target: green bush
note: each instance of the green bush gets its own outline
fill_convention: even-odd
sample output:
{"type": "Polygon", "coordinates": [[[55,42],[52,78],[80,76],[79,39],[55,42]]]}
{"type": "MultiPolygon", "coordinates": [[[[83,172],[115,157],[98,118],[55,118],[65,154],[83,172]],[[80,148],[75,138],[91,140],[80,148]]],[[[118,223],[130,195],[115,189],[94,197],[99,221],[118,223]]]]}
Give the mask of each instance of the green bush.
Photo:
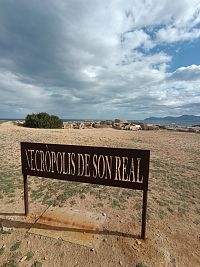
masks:
{"type": "Polygon", "coordinates": [[[49,114],[45,112],[40,112],[42,113],[34,114],[29,114],[26,116],[24,125],[25,127],[36,128],[50,128],[48,129],[62,128],[63,124],[62,120],[58,117],[53,115],[49,115],[49,114]]]}

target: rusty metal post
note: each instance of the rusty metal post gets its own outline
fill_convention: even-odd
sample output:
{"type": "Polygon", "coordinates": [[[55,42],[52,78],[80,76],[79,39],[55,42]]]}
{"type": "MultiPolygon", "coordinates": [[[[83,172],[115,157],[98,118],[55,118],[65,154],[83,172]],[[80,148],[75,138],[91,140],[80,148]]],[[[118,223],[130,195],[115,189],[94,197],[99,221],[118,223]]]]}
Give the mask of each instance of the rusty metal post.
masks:
{"type": "Polygon", "coordinates": [[[28,214],[28,186],[27,175],[24,174],[23,176],[24,184],[24,202],[25,212],[25,216],[29,215],[28,214]]]}
{"type": "Polygon", "coordinates": [[[141,238],[145,240],[146,228],[146,221],[147,205],[147,195],[148,191],[146,190],[144,190],[143,193],[143,198],[142,213],[142,223],[141,234],[141,238]]]}

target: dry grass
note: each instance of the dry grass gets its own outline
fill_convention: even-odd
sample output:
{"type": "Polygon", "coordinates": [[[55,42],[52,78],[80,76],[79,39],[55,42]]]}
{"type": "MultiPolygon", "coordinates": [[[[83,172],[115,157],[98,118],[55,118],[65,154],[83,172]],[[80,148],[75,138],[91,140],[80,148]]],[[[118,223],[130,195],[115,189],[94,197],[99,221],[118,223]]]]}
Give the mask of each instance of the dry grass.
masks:
{"type": "MultiPolygon", "coordinates": [[[[197,232],[200,222],[200,200],[199,196],[200,182],[200,167],[198,155],[200,150],[200,135],[192,133],[182,133],[163,131],[140,131],[136,132],[115,130],[113,129],[55,130],[30,129],[14,126],[11,122],[0,124],[0,197],[2,205],[0,207],[9,207],[18,206],[17,199],[22,198],[23,194],[23,188],[20,163],[20,142],[25,141],[81,145],[102,146],[134,148],[147,149],[151,149],[151,161],[148,206],[148,219],[151,237],[149,241],[155,242],[154,234],[158,228],[164,237],[172,239],[164,242],[168,244],[167,251],[171,253],[166,266],[176,266],[175,263],[186,266],[184,262],[187,258],[187,254],[181,258],[178,256],[182,247],[182,253],[191,253],[196,248],[192,259],[193,267],[198,262],[196,256],[198,248],[198,236],[194,241],[193,250],[191,247],[192,238],[186,235],[187,243],[183,248],[181,242],[181,238],[176,236],[174,232],[179,222],[178,233],[181,235],[183,231],[197,232]],[[172,254],[171,245],[175,251],[172,254]]],[[[132,220],[137,228],[141,219],[141,192],[130,190],[78,183],[48,180],[43,178],[29,177],[30,199],[31,202],[46,207],[50,205],[57,206],[68,206],[96,211],[104,211],[110,214],[110,219],[107,225],[108,228],[114,225],[118,231],[120,227],[116,226],[116,214],[123,218],[127,232],[132,231],[132,220]]],[[[151,265],[156,263],[151,258],[151,253],[159,257],[160,253],[165,253],[157,248],[151,248],[153,252],[144,251],[142,262],[146,262],[148,266],[164,266],[160,259],[160,265],[151,265]]],[[[105,249],[100,250],[101,256],[92,258],[95,264],[92,266],[100,266],[100,258],[109,259],[103,254],[105,249]]],[[[132,261],[136,266],[137,262],[133,256],[130,248],[127,257],[127,263],[132,261]]],[[[4,249],[0,249],[0,257],[8,257],[4,249]]],[[[33,252],[32,264],[37,261],[37,253],[33,252]]],[[[164,244],[162,239],[156,240],[158,247],[164,244]]],[[[59,260],[60,264],[67,255],[63,253],[59,260]]],[[[119,249],[115,252],[117,262],[118,257],[116,254],[122,254],[119,249]]],[[[164,254],[165,262],[167,262],[167,256],[164,254]]],[[[125,245],[122,240],[122,250],[125,245]]],[[[20,255],[15,255],[19,261],[20,255]]],[[[116,266],[111,264],[102,266],[116,266]]],[[[138,251],[134,252],[138,255],[138,251]]]]}

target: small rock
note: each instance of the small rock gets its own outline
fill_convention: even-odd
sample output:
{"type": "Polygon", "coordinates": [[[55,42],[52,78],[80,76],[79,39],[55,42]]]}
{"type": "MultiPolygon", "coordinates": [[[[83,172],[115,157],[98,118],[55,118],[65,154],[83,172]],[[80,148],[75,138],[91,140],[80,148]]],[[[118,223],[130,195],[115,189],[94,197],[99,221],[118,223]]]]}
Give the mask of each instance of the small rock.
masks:
{"type": "Polygon", "coordinates": [[[7,246],[4,244],[3,243],[2,248],[5,248],[7,246]]]}
{"type": "Polygon", "coordinates": [[[137,244],[140,245],[141,245],[141,241],[140,240],[136,240],[137,244]]]}
{"type": "Polygon", "coordinates": [[[90,251],[94,251],[94,248],[91,248],[90,251]]]}
{"type": "Polygon", "coordinates": [[[44,256],[44,260],[47,260],[47,258],[48,257],[44,256]]]}
{"type": "Polygon", "coordinates": [[[27,258],[26,254],[25,256],[20,259],[20,262],[22,262],[26,260],[27,258]]]}
{"type": "Polygon", "coordinates": [[[138,248],[134,246],[131,247],[135,250],[138,250],[138,248]]]}
{"type": "Polygon", "coordinates": [[[106,213],[102,213],[103,216],[106,216],[106,213]]]}
{"type": "Polygon", "coordinates": [[[120,259],[119,263],[122,267],[123,264],[122,261],[120,259]]]}
{"type": "Polygon", "coordinates": [[[13,230],[13,228],[9,228],[4,226],[2,226],[2,230],[5,232],[9,232],[13,230]]]}
{"type": "Polygon", "coordinates": [[[106,242],[108,240],[105,238],[104,237],[103,242],[106,242]]]}

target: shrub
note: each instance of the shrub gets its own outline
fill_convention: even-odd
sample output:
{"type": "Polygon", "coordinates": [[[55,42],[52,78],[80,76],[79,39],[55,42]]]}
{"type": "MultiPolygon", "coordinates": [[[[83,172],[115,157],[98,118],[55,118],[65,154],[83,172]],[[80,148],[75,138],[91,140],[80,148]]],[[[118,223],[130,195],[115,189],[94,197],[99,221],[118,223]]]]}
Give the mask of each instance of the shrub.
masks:
{"type": "Polygon", "coordinates": [[[42,113],[34,114],[29,114],[26,116],[24,125],[25,127],[36,128],[50,128],[48,129],[62,128],[63,124],[62,120],[58,117],[53,115],[49,115],[49,114],[45,112],[40,112],[42,113]]]}

